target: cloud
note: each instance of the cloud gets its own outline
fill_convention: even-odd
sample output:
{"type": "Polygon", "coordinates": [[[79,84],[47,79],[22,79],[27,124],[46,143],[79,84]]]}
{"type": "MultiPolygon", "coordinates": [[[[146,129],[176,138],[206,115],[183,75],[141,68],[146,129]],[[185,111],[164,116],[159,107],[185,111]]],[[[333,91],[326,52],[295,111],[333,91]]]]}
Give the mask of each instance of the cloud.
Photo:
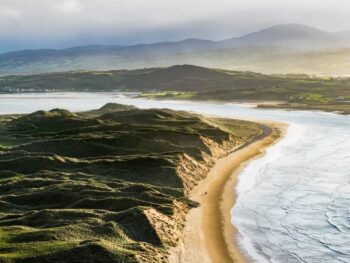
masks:
{"type": "Polygon", "coordinates": [[[8,8],[4,7],[6,8],[1,9],[0,12],[0,17],[7,19],[16,19],[20,18],[20,13],[18,11],[8,8]]]}
{"type": "Polygon", "coordinates": [[[58,11],[63,13],[64,14],[75,14],[80,12],[81,10],[81,5],[79,1],[75,0],[66,0],[59,3],[58,2],[57,7],[58,11]]]}
{"type": "Polygon", "coordinates": [[[350,21],[348,17],[350,10],[350,2],[345,0],[233,0],[94,0],[0,0],[0,51],[5,45],[17,47],[21,46],[30,48],[35,47],[61,47],[73,45],[96,43],[131,43],[181,39],[192,37],[219,39],[238,35],[276,24],[291,23],[302,23],[332,31],[350,29],[350,21]]]}

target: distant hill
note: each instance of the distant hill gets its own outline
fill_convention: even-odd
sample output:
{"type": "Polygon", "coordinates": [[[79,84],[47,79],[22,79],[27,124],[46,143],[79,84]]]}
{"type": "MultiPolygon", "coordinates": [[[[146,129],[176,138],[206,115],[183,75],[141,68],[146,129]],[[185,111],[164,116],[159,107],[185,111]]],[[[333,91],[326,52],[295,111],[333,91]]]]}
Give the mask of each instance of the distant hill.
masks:
{"type": "Polygon", "coordinates": [[[214,90],[228,88],[238,85],[251,85],[251,82],[261,81],[264,76],[260,74],[237,72],[229,72],[190,65],[177,65],[165,68],[153,68],[134,70],[100,71],[82,71],[72,72],[50,73],[36,75],[12,76],[5,76],[0,79],[0,92],[25,92],[80,91],[111,91],[115,90],[120,91],[173,91],[180,90],[187,91],[208,90],[206,89],[214,90]]]}
{"type": "MultiPolygon", "coordinates": [[[[248,100],[281,101],[292,103],[302,107],[350,113],[350,78],[330,77],[316,77],[303,74],[271,75],[249,72],[207,68],[190,65],[178,65],[164,68],[150,68],[134,70],[90,71],[83,71],[52,73],[19,76],[17,75],[0,77],[0,93],[19,92],[67,92],[71,91],[78,92],[84,91],[93,92],[106,92],[113,91],[132,92],[133,96],[140,96],[145,98],[172,99],[211,100],[225,101],[248,100]]],[[[107,113],[111,111],[124,110],[124,108],[107,106],[89,114],[107,113]]]]}
{"type": "Polygon", "coordinates": [[[248,70],[266,73],[303,73],[331,75],[350,75],[350,56],[350,32],[331,33],[303,25],[293,24],[275,26],[256,32],[220,41],[213,41],[197,39],[189,39],[177,42],[167,42],[127,46],[113,45],[109,46],[97,45],[75,47],[61,50],[46,49],[36,50],[26,50],[8,53],[0,55],[0,75],[19,74],[29,74],[75,70],[99,70],[122,69],[133,69],[149,67],[165,67],[177,64],[193,64],[208,67],[217,67],[238,70],[248,70]]]}
{"type": "Polygon", "coordinates": [[[323,31],[318,29],[303,25],[295,24],[289,24],[285,25],[278,25],[256,32],[248,34],[238,38],[232,38],[221,42],[222,45],[229,48],[235,47],[248,46],[271,47],[283,47],[304,50],[327,49],[333,49],[350,47],[350,36],[347,32],[333,33],[323,31]]]}

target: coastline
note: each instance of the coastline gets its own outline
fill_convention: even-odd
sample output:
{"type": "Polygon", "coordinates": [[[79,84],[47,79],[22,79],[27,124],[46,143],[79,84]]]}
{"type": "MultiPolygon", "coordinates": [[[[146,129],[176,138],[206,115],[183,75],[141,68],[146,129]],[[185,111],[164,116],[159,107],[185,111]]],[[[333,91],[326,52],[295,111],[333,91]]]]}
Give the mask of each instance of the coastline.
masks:
{"type": "Polygon", "coordinates": [[[234,100],[236,99],[228,100],[224,100],[202,99],[177,99],[173,97],[161,98],[154,98],[138,97],[134,97],[137,99],[144,99],[164,101],[188,101],[198,103],[206,103],[225,104],[229,103],[238,104],[249,105],[249,107],[264,109],[276,110],[295,111],[301,111],[322,112],[345,115],[350,115],[350,109],[336,108],[331,107],[335,105],[327,105],[331,108],[321,107],[325,105],[309,105],[301,103],[297,103],[292,105],[288,105],[287,101],[281,100],[234,100]]]}
{"type": "Polygon", "coordinates": [[[264,132],[256,138],[233,151],[225,157],[217,160],[206,179],[202,180],[196,188],[194,188],[189,197],[200,204],[200,206],[190,210],[186,217],[184,232],[184,238],[176,248],[170,249],[169,261],[175,263],[194,262],[192,263],[229,262],[236,262],[238,263],[249,262],[248,257],[240,249],[236,241],[236,237],[238,232],[231,223],[231,216],[230,212],[236,201],[236,194],[234,189],[238,181],[238,176],[242,168],[250,161],[264,154],[266,149],[277,142],[284,136],[288,125],[283,123],[257,121],[264,125],[264,132]]]}

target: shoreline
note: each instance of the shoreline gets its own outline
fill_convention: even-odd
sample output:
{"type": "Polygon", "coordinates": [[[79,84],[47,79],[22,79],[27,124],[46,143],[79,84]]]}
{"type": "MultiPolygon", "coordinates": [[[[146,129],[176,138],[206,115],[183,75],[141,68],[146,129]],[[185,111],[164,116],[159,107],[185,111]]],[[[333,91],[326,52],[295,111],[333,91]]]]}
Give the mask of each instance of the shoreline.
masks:
{"type": "Polygon", "coordinates": [[[235,99],[229,100],[223,100],[201,99],[177,99],[173,97],[165,98],[155,98],[139,97],[135,97],[135,99],[143,99],[163,101],[180,101],[202,103],[229,104],[227,103],[249,105],[249,107],[260,109],[271,110],[299,111],[323,112],[328,113],[344,115],[350,115],[350,111],[341,109],[330,109],[319,107],[302,107],[308,105],[301,103],[294,105],[296,106],[287,107],[286,108],[284,104],[288,102],[284,100],[239,100],[235,99]]]}
{"type": "Polygon", "coordinates": [[[238,263],[249,262],[248,256],[243,253],[237,243],[237,238],[238,231],[231,223],[231,214],[230,212],[236,201],[236,196],[235,187],[238,182],[238,175],[248,162],[263,155],[266,149],[279,141],[284,135],[288,125],[283,123],[256,121],[264,125],[264,129],[263,133],[252,140],[234,150],[225,157],[218,159],[206,178],[199,183],[190,194],[189,198],[199,203],[199,207],[191,209],[186,217],[184,231],[184,238],[177,247],[170,249],[169,262],[180,263],[189,262],[193,263],[228,262],[236,262],[238,263]]]}

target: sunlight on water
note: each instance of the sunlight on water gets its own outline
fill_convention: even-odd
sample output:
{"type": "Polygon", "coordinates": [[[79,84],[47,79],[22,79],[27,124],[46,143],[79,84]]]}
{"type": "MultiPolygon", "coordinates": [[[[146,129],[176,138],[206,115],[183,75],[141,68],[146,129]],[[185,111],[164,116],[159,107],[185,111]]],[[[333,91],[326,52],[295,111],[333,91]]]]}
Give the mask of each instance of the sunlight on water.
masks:
{"type": "Polygon", "coordinates": [[[81,111],[100,107],[108,102],[112,102],[135,105],[142,108],[169,108],[179,110],[187,110],[205,114],[252,119],[260,119],[282,121],[290,124],[286,137],[277,144],[268,149],[266,155],[253,161],[242,171],[237,188],[238,198],[236,206],[232,210],[232,222],[239,230],[239,243],[251,258],[257,262],[350,262],[350,214],[349,210],[350,196],[350,117],[328,113],[274,110],[261,110],[230,103],[223,104],[191,102],[157,101],[128,98],[119,94],[60,93],[62,94],[20,95],[0,95],[0,113],[24,113],[41,109],[64,108],[74,111],[81,111]]]}

